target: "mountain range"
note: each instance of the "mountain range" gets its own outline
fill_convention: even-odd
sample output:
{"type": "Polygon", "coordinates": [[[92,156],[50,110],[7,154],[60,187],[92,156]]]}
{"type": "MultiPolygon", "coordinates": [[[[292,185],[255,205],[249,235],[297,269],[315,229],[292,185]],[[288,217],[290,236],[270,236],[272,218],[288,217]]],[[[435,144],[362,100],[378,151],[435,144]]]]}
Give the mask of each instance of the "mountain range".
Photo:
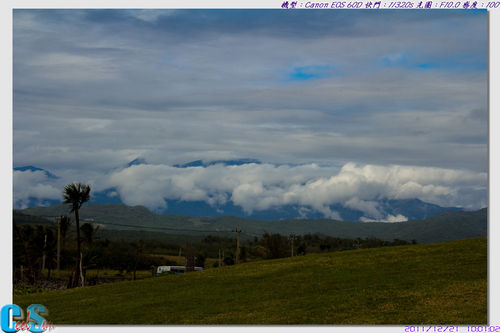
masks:
{"type": "Polygon", "coordinates": [[[36,167],[29,165],[28,166],[14,167],[13,170],[16,171],[32,171],[30,172],[40,171],[44,173],[49,179],[57,179],[59,178],[52,173],[48,171],[41,168],[36,167]]]}

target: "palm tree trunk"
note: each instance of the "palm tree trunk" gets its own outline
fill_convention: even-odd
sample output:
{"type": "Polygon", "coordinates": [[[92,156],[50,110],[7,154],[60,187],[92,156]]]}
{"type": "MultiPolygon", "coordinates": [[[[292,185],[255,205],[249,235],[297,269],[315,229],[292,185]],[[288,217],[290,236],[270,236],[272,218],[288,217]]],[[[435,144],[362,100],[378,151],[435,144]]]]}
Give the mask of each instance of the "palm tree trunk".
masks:
{"type": "Polygon", "coordinates": [[[79,223],[79,212],[77,207],[76,209],[74,209],[76,225],[77,233],[77,257],[75,271],[75,277],[73,281],[73,287],[77,287],[79,283],[81,272],[80,268],[81,266],[81,260],[82,256],[81,251],[80,228],[79,223]]]}
{"type": "Polygon", "coordinates": [[[84,284],[84,280],[85,281],[83,269],[82,263],[83,259],[83,256],[81,252],[80,253],[80,263],[79,261],[80,269],[80,283],[83,288],[84,284]]]}

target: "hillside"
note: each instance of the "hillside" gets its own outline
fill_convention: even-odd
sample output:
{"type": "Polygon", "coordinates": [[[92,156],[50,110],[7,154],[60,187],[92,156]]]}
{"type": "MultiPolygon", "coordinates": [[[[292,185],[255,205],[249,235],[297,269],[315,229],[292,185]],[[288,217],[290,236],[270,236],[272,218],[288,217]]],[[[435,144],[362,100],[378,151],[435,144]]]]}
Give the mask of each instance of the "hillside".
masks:
{"type": "Polygon", "coordinates": [[[15,223],[19,224],[23,224],[44,225],[50,225],[54,223],[53,220],[45,218],[40,216],[32,215],[25,214],[19,211],[14,210],[13,213],[13,219],[15,223]]]}
{"type": "MultiPolygon", "coordinates": [[[[140,205],[132,207],[119,204],[88,204],[81,209],[81,219],[90,219],[97,223],[103,224],[101,230],[109,230],[116,229],[150,231],[161,232],[173,234],[194,234],[198,235],[219,233],[228,236],[235,227],[240,228],[249,235],[261,235],[265,233],[298,234],[317,233],[334,237],[357,238],[374,237],[385,240],[402,239],[408,241],[415,240],[420,243],[429,243],[477,237],[483,237],[487,235],[487,208],[472,212],[456,211],[443,212],[427,219],[394,223],[372,222],[367,223],[351,222],[322,219],[299,219],[268,221],[246,219],[234,217],[202,218],[173,215],[156,215],[140,205]]],[[[20,213],[38,216],[56,216],[69,213],[67,206],[61,205],[23,209],[20,213]]]]}
{"type": "Polygon", "coordinates": [[[483,238],[432,244],[348,251],[248,263],[182,275],[170,275],[156,278],[20,296],[15,295],[13,301],[22,307],[35,303],[44,304],[51,314],[45,318],[57,325],[153,324],[157,325],[192,324],[319,324],[342,325],[410,324],[447,325],[487,324],[487,241],[483,238]]]}

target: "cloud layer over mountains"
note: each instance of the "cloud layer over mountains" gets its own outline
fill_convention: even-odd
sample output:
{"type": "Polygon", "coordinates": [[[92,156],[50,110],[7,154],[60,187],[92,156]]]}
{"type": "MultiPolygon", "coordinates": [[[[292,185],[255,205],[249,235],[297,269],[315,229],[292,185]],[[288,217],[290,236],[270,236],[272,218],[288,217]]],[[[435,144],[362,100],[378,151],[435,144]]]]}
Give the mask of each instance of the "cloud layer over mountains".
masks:
{"type": "MultiPolygon", "coordinates": [[[[379,209],[377,201],[384,199],[408,199],[415,198],[443,206],[458,206],[470,209],[476,209],[486,206],[487,174],[428,167],[357,165],[350,162],[339,169],[311,164],[294,166],[250,163],[242,165],[230,165],[218,164],[205,167],[189,167],[185,168],[162,165],[139,164],[112,171],[91,181],[92,188],[95,192],[114,189],[126,205],[143,205],[153,210],[163,210],[168,208],[165,200],[204,201],[213,206],[223,205],[230,201],[248,213],[288,205],[296,205],[322,213],[325,217],[341,219],[337,212],[331,210],[330,206],[336,204],[364,212],[366,221],[373,220],[405,219],[404,217],[384,216],[379,209]]],[[[60,199],[62,188],[70,179],[51,179],[42,171],[14,171],[15,202],[20,208],[31,196],[40,199],[60,199]]]]}

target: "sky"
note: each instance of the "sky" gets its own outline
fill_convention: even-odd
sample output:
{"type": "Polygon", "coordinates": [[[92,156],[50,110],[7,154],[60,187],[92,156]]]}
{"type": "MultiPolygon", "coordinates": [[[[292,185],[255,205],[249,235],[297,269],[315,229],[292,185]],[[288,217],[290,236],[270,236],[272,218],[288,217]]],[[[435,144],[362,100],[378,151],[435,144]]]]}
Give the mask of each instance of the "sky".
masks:
{"type": "Polygon", "coordinates": [[[328,217],[338,217],[328,206],[335,203],[365,211],[367,217],[380,218],[376,200],[417,198],[435,204],[476,209],[487,206],[488,138],[488,104],[487,13],[483,11],[391,11],[317,10],[32,10],[16,9],[13,15],[13,167],[32,165],[49,171],[59,177],[54,179],[42,171],[14,171],[14,208],[26,207],[29,198],[60,200],[63,186],[72,180],[91,184],[94,192],[110,189],[128,205],[140,204],[152,209],[168,209],[165,199],[200,200],[216,205],[230,201],[249,212],[295,203],[321,212],[328,217]],[[173,166],[195,160],[214,160],[256,158],[261,164],[180,168],[173,166]],[[128,163],[138,157],[147,163],[127,167],[128,163]]]}

